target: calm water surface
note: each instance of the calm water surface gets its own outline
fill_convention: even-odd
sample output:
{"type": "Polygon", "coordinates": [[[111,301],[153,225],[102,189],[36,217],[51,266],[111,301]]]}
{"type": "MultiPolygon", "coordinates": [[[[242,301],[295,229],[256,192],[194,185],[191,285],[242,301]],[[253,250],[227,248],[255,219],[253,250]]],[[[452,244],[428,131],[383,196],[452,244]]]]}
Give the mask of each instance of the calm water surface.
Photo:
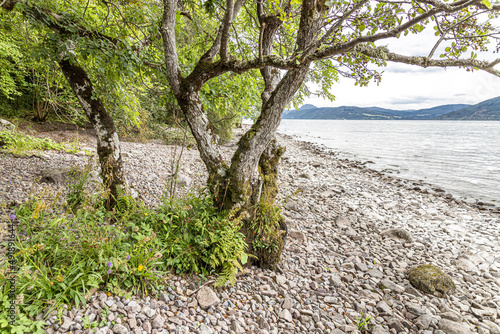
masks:
{"type": "Polygon", "coordinates": [[[389,169],[399,177],[414,180],[420,180],[440,187],[458,196],[483,200],[500,204],[500,122],[456,121],[385,121],[343,120],[282,120],[278,131],[300,139],[320,144],[339,152],[342,157],[364,161],[370,160],[375,163],[369,167],[382,171],[389,169]]]}

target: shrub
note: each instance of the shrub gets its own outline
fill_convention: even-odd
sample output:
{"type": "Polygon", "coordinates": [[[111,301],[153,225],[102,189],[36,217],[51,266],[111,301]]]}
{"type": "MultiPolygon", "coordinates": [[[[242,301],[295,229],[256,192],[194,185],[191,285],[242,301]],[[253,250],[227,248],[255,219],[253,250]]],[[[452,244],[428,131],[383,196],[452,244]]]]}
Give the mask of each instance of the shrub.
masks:
{"type": "MultiPolygon", "coordinates": [[[[99,193],[76,198],[74,192],[69,192],[70,205],[60,206],[59,194],[50,199],[34,196],[15,210],[16,221],[19,221],[15,257],[19,270],[17,274],[16,291],[22,303],[18,305],[18,322],[22,327],[11,328],[7,323],[2,330],[35,332],[34,326],[43,326],[33,318],[43,313],[46,318],[52,311],[62,308],[63,304],[79,306],[86,304],[88,296],[98,289],[119,295],[137,293],[146,294],[163,290],[167,270],[174,270],[180,273],[192,273],[206,275],[220,273],[215,285],[224,285],[228,281],[234,284],[237,272],[246,261],[244,236],[240,232],[240,222],[234,219],[232,212],[219,212],[214,208],[212,198],[203,191],[184,200],[167,200],[158,208],[148,208],[142,203],[127,197],[127,205],[112,212],[106,211],[99,193]]],[[[0,310],[9,306],[5,293],[11,286],[6,276],[8,263],[0,261],[0,306],[0,310]]],[[[0,313],[0,328],[5,324],[4,313],[0,313]]]]}
{"type": "Polygon", "coordinates": [[[284,240],[286,236],[286,226],[283,219],[281,207],[276,205],[264,196],[259,203],[255,204],[253,217],[248,224],[247,231],[247,239],[252,248],[251,253],[256,256],[261,266],[275,269],[281,257],[284,245],[284,240]]]}
{"type": "Polygon", "coordinates": [[[244,240],[244,235],[239,232],[241,228],[241,222],[234,218],[234,212],[217,212],[211,195],[202,192],[197,195],[189,195],[186,200],[168,200],[162,209],[166,219],[156,220],[158,234],[161,241],[165,246],[164,253],[166,257],[165,265],[174,268],[178,272],[189,272],[200,273],[204,275],[212,274],[220,270],[222,271],[217,281],[216,286],[224,285],[228,280],[234,285],[238,269],[242,270],[240,263],[245,264],[248,257],[245,251],[247,246],[244,240]]]}

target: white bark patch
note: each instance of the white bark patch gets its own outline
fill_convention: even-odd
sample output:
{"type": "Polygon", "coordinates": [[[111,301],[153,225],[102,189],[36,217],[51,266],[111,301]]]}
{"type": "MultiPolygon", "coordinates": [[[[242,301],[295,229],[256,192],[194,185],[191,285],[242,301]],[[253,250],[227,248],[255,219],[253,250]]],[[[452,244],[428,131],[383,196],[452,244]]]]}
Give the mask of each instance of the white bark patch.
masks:
{"type": "Polygon", "coordinates": [[[101,121],[99,117],[100,116],[96,114],[94,118],[95,123],[94,124],[94,128],[96,132],[97,137],[101,139],[101,143],[102,147],[107,148],[112,148],[109,142],[105,140],[102,140],[108,137],[108,133],[105,127],[103,127],[101,121]]]}
{"type": "Polygon", "coordinates": [[[90,118],[92,113],[91,106],[86,100],[82,98],[82,92],[83,92],[87,89],[88,85],[86,84],[82,86],[80,86],[77,84],[75,84],[75,93],[88,118],[90,118]]]}
{"type": "Polygon", "coordinates": [[[226,175],[226,170],[224,168],[220,168],[217,170],[217,174],[222,177],[225,177],[226,175]]]}
{"type": "Polygon", "coordinates": [[[120,149],[119,140],[118,136],[116,132],[114,132],[112,137],[111,138],[111,143],[113,154],[113,156],[116,162],[120,157],[120,149]]]}

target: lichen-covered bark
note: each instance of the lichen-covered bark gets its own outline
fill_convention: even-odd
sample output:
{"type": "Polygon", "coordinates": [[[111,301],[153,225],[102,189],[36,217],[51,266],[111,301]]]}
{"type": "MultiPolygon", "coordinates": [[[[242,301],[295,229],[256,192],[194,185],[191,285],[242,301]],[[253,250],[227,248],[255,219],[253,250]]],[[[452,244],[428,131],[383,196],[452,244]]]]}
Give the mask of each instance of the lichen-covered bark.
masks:
{"type": "Polygon", "coordinates": [[[251,219],[244,222],[246,239],[249,246],[249,252],[257,257],[256,263],[262,268],[276,269],[280,260],[288,231],[283,217],[282,217],[280,208],[276,206],[275,201],[279,191],[277,180],[278,180],[278,168],[281,157],[285,153],[285,148],[279,145],[275,138],[268,145],[262,154],[259,160],[257,180],[253,183],[254,185],[250,202],[252,210],[250,212],[251,219]],[[264,239],[273,247],[263,248],[255,247],[254,243],[256,239],[264,239]]]}
{"type": "Polygon", "coordinates": [[[79,101],[96,133],[97,139],[97,151],[101,168],[101,174],[105,187],[109,190],[109,194],[106,199],[106,205],[107,209],[112,209],[116,204],[118,198],[126,189],[126,181],[124,175],[119,140],[113,120],[107,111],[102,101],[96,97],[92,83],[88,75],[82,67],[77,63],[75,59],[63,59],[59,61],[59,65],[63,73],[79,101]]]}
{"type": "Polygon", "coordinates": [[[277,140],[273,139],[269,144],[266,149],[262,154],[259,161],[259,174],[261,182],[261,186],[259,188],[258,195],[255,199],[255,201],[259,201],[263,197],[270,199],[274,202],[279,191],[277,182],[278,176],[278,168],[281,157],[286,150],[285,147],[279,146],[277,140]]]}

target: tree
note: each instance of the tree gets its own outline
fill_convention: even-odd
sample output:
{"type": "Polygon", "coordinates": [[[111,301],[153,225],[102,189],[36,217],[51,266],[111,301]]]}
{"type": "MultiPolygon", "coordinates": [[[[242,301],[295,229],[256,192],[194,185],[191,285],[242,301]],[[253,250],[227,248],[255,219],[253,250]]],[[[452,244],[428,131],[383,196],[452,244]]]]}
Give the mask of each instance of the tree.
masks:
{"type": "MultiPolygon", "coordinates": [[[[43,31],[46,38],[42,52],[48,61],[57,64],[67,80],[97,134],[98,144],[98,152],[103,180],[110,193],[107,199],[107,208],[112,209],[118,196],[128,188],[124,177],[118,137],[112,116],[128,114],[130,120],[137,121],[139,102],[137,92],[152,82],[161,88],[154,91],[166,95],[159,104],[168,102],[171,95],[165,81],[165,73],[158,59],[159,53],[158,23],[161,17],[161,8],[155,1],[133,2],[118,2],[94,0],[70,3],[59,1],[7,0],[0,4],[5,10],[11,11],[16,8],[32,25],[43,31]]],[[[213,82],[200,93],[203,101],[212,108],[208,115],[220,135],[227,137],[226,125],[235,123],[244,115],[250,115],[250,105],[258,103],[254,98],[254,90],[231,89],[242,80],[258,85],[255,77],[248,73],[242,76],[234,76],[229,73],[218,77],[219,82],[213,82]],[[228,98],[239,101],[238,105],[227,103],[228,98]]],[[[202,48],[185,43],[186,49],[180,58],[181,64],[189,67],[188,59],[203,53],[202,48]]],[[[204,29],[204,23],[196,25],[196,29],[204,29]]],[[[189,32],[184,32],[179,35],[189,38],[189,32]]]]}
{"type": "MultiPolygon", "coordinates": [[[[500,61],[479,61],[476,52],[487,51],[488,43],[498,41],[499,35],[491,20],[498,17],[500,5],[483,0],[460,0],[452,2],[435,0],[417,1],[368,0],[346,1],[318,0],[207,0],[203,1],[187,0],[97,1],[77,1],[74,8],[58,2],[50,11],[51,1],[41,1],[46,7],[30,15],[33,19],[47,25],[59,35],[57,56],[63,51],[68,80],[72,71],[84,77],[83,71],[77,71],[76,56],[87,54],[94,60],[109,52],[120,68],[126,71],[144,55],[141,50],[155,48],[158,32],[161,37],[164,61],[160,64],[155,55],[144,62],[158,69],[157,74],[163,75],[196,140],[200,155],[208,171],[208,184],[218,208],[236,211],[245,224],[245,231],[251,250],[256,251],[255,238],[273,244],[272,251],[266,256],[260,253],[260,265],[275,267],[284,242],[283,223],[278,226],[279,216],[272,207],[278,190],[276,181],[279,159],[284,150],[274,139],[284,108],[298,96],[310,93],[304,83],[310,81],[320,83],[323,95],[331,97],[330,88],[339,74],[354,78],[359,85],[367,85],[370,80],[380,80],[380,74],[373,66],[383,66],[389,61],[423,66],[463,67],[469,70],[483,70],[500,77],[500,71],[495,67],[500,61]],[[208,98],[207,87],[225,77],[246,75],[260,71],[263,84],[260,92],[259,115],[253,126],[242,136],[230,161],[225,161],[221,154],[220,143],[209,115],[219,104],[208,98]],[[429,27],[435,27],[436,41],[427,56],[398,55],[375,43],[422,32],[429,27]],[[197,28],[198,34],[186,34],[187,24],[197,28]],[[92,3],[92,20],[86,19],[91,8],[83,3],[92,3]],[[107,24],[110,14],[116,22],[116,26],[107,24]],[[469,57],[463,56],[470,48],[474,49],[469,57]],[[266,220],[267,215],[277,219],[266,220]]],[[[24,0],[24,13],[42,5],[24,0]]],[[[4,9],[11,9],[18,0],[2,1],[4,9]]],[[[99,62],[96,71],[106,69],[110,58],[99,62]]],[[[105,97],[97,91],[89,96],[105,97]]],[[[255,91],[255,86],[239,88],[255,91]]]]}
{"type": "MultiPolygon", "coordinates": [[[[292,0],[247,1],[243,0],[210,0],[200,3],[192,1],[163,0],[163,17],[160,30],[162,37],[169,84],[197,142],[201,157],[209,173],[208,183],[219,208],[237,210],[246,222],[247,237],[252,241],[252,222],[258,213],[255,209],[264,197],[272,202],[276,193],[276,170],[282,151],[273,139],[285,107],[290,103],[305,81],[314,80],[321,82],[327,91],[332,82],[323,79],[321,74],[344,75],[355,78],[357,84],[366,85],[371,79],[380,80],[380,74],[371,68],[370,64],[382,66],[388,61],[412,64],[424,67],[435,66],[444,67],[453,66],[464,67],[469,70],[478,69],[500,76],[500,71],[494,68],[500,61],[479,61],[474,50],[468,58],[461,57],[469,49],[486,51],[488,43],[499,38],[498,32],[489,20],[497,18],[500,5],[478,0],[463,0],[451,2],[434,0],[420,1],[360,0],[356,1],[292,0]],[[229,162],[223,159],[199,92],[206,83],[227,72],[242,73],[254,68],[259,68],[265,84],[260,114],[253,126],[239,140],[237,149],[229,162]],[[176,28],[184,20],[196,20],[204,17],[204,12],[220,23],[210,36],[211,42],[202,56],[195,60],[190,72],[180,69],[176,28]],[[427,56],[408,56],[392,53],[385,47],[377,46],[375,42],[422,32],[425,28],[432,25],[436,27],[437,41],[427,56]],[[239,53],[241,49],[254,50],[251,55],[239,53]],[[437,51],[442,51],[440,60],[433,57],[437,51]]],[[[260,265],[274,266],[279,256],[271,256],[260,265]]]]}
{"type": "MultiPolygon", "coordinates": [[[[119,105],[121,109],[127,110],[125,103],[119,104],[115,101],[124,102],[114,94],[121,88],[119,84],[127,84],[126,75],[133,76],[136,62],[130,60],[134,55],[129,44],[124,41],[131,33],[126,27],[121,31],[113,33],[103,21],[113,18],[109,11],[107,16],[93,22],[107,28],[106,34],[98,32],[96,28],[87,22],[78,22],[79,11],[86,12],[90,3],[81,7],[77,6],[73,7],[73,13],[69,10],[61,13],[55,11],[61,8],[61,4],[56,2],[7,0],[1,3],[2,7],[9,12],[19,4],[18,8],[24,17],[31,21],[34,26],[38,25],[51,31],[47,35],[45,52],[48,59],[57,64],[64,75],[96,133],[97,139],[97,150],[104,185],[108,191],[105,200],[107,209],[113,209],[119,197],[128,192],[128,184],[124,174],[119,139],[113,119],[107,108],[114,102],[119,105]],[[102,80],[106,83],[115,83],[114,88],[102,84],[97,87],[85,67],[92,67],[85,64],[85,60],[90,58],[96,65],[96,77],[102,76],[110,77],[115,76],[114,81],[102,80]],[[113,57],[120,58],[118,62],[113,57]]],[[[97,4],[91,9],[103,11],[97,4]]],[[[133,105],[129,110],[133,110],[138,105],[133,105]]],[[[125,95],[123,89],[120,94],[125,95]]],[[[104,3],[100,7],[106,7],[104,3]]],[[[120,19],[126,20],[124,16],[120,19]]]]}
{"type": "Polygon", "coordinates": [[[18,39],[10,30],[9,22],[6,22],[7,18],[0,14],[0,92],[0,96],[4,97],[7,99],[12,99],[16,96],[21,95],[21,87],[24,82],[24,77],[26,73],[26,67],[23,61],[23,56],[22,49],[18,44],[18,39]]]}

